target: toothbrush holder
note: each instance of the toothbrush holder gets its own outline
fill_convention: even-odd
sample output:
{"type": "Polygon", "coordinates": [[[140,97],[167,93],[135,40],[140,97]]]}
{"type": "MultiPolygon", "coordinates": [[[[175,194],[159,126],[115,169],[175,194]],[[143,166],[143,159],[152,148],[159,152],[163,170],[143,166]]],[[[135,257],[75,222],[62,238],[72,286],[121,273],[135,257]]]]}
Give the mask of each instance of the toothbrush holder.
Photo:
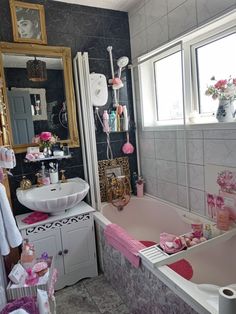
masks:
{"type": "Polygon", "coordinates": [[[59,182],[59,178],[58,171],[53,171],[55,172],[50,172],[50,178],[51,184],[54,184],[59,182]]]}

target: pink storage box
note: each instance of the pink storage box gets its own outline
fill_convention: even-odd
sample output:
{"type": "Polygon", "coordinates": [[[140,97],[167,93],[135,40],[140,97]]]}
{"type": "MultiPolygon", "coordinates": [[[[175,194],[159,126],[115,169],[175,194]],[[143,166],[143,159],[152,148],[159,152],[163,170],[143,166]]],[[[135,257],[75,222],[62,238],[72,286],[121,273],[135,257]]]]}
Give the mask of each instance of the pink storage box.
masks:
{"type": "Polygon", "coordinates": [[[29,286],[19,286],[19,287],[11,282],[9,282],[9,283],[6,290],[7,294],[7,300],[9,301],[21,298],[27,296],[37,296],[37,289],[39,289],[47,291],[50,289],[51,282],[54,269],[54,262],[53,257],[50,257],[51,263],[49,263],[50,267],[49,266],[49,271],[48,278],[46,282],[42,284],[38,283],[37,285],[29,286]]]}

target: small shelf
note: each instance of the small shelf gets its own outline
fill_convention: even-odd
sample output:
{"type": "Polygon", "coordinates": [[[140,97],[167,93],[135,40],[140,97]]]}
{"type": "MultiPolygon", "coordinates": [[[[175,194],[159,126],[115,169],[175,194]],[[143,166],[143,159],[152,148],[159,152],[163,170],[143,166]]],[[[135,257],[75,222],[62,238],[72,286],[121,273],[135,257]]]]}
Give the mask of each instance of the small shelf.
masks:
{"type": "Polygon", "coordinates": [[[33,160],[29,160],[25,158],[24,161],[25,163],[36,162],[41,162],[51,160],[59,160],[72,158],[72,157],[71,153],[70,155],[58,156],[54,156],[42,158],[35,159],[33,160]]]}

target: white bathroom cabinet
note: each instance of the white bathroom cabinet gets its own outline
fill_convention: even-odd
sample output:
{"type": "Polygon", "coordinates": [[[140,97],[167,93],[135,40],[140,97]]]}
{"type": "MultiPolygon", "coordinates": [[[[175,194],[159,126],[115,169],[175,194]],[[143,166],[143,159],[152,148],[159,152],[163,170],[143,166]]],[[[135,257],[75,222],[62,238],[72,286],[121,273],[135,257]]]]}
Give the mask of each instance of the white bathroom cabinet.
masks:
{"type": "Polygon", "coordinates": [[[58,271],[58,280],[56,285],[56,289],[60,289],[64,287],[75,283],[82,278],[97,276],[97,263],[95,242],[94,225],[93,215],[94,209],[84,202],[78,203],[78,205],[64,213],[56,216],[50,216],[47,220],[29,225],[22,222],[22,219],[29,215],[29,214],[20,215],[16,216],[17,223],[23,238],[28,238],[30,242],[34,244],[36,253],[36,256],[40,257],[43,252],[47,252],[49,256],[54,256],[55,266],[58,271]]]}

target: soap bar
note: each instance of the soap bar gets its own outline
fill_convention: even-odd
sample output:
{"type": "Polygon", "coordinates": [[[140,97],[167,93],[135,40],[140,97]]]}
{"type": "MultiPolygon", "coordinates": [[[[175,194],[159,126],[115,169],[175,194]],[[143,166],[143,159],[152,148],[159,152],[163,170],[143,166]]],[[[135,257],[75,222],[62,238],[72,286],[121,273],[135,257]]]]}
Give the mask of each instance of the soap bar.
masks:
{"type": "Polygon", "coordinates": [[[26,278],[27,274],[25,270],[22,266],[22,265],[18,263],[18,264],[15,265],[11,271],[8,276],[11,281],[16,284],[18,284],[26,278]]]}
{"type": "Polygon", "coordinates": [[[39,147],[27,147],[27,154],[38,154],[39,152],[39,147]]]}

